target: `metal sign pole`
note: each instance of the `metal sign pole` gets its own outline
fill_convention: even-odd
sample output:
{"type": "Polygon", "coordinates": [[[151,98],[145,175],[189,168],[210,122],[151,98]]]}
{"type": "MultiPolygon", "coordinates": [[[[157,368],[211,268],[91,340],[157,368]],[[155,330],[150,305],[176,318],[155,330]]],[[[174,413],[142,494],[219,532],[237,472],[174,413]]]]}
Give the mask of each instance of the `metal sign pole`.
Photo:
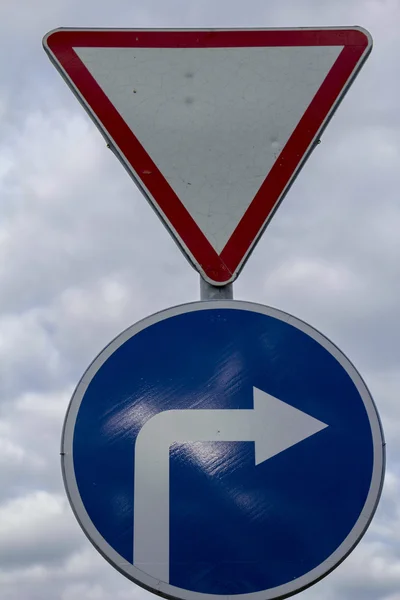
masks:
{"type": "Polygon", "coordinates": [[[233,284],[229,284],[224,286],[214,286],[210,284],[200,277],[200,300],[220,300],[233,299],[233,284]]]}

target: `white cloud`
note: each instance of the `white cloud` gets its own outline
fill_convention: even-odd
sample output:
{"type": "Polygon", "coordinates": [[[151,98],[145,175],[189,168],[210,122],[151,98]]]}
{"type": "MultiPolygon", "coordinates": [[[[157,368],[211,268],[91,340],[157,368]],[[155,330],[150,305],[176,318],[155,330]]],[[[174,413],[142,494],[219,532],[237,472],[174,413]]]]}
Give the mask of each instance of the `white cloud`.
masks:
{"type": "Polygon", "coordinates": [[[8,483],[0,487],[0,501],[7,502],[20,497],[28,496],[38,490],[59,494],[63,494],[59,459],[61,432],[65,411],[72,393],[72,387],[61,391],[52,390],[45,393],[37,393],[29,392],[2,402],[0,409],[0,447],[1,451],[0,468],[0,479],[8,483]]]}
{"type": "Polygon", "coordinates": [[[8,566],[25,564],[34,566],[60,559],[71,552],[76,546],[80,537],[78,528],[74,522],[67,506],[67,500],[63,497],[51,494],[45,491],[35,491],[23,497],[19,497],[8,501],[0,506],[0,536],[1,540],[0,559],[3,570],[7,564],[8,566]]]}
{"type": "Polygon", "coordinates": [[[22,316],[5,316],[0,321],[1,336],[0,341],[0,386],[2,390],[4,400],[23,390],[27,384],[32,389],[47,387],[56,382],[62,371],[62,364],[58,351],[51,342],[50,337],[32,313],[26,313],[22,316]]]}
{"type": "Polygon", "coordinates": [[[4,438],[0,438],[0,462],[7,464],[11,463],[12,465],[19,464],[26,458],[26,454],[23,448],[17,445],[12,441],[8,439],[4,438]]]}

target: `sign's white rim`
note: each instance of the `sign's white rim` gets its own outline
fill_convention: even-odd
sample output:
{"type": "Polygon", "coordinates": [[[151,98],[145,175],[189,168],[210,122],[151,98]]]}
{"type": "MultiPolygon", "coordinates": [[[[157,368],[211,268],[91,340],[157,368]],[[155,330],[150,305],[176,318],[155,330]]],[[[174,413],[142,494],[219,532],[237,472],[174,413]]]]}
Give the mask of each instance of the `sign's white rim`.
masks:
{"type": "Polygon", "coordinates": [[[233,300],[216,300],[184,304],[164,310],[142,320],[125,330],[100,352],[83,375],[74,392],[67,411],[62,434],[61,451],[62,470],[65,488],[73,511],[83,531],[102,556],[113,566],[124,575],[140,586],[165,598],[184,600],[232,600],[232,595],[206,594],[183,589],[155,579],[128,562],[107,543],[95,527],[86,511],[80,495],[75,476],[72,453],[73,447],[73,435],[77,416],[82,399],[95,374],[112,354],[129,339],[148,327],[174,316],[197,311],[219,309],[244,310],[261,314],[286,322],[309,336],[326,349],[339,363],[349,375],[361,396],[370,422],[374,454],[372,475],[370,488],[366,501],[357,521],[349,534],[336,551],[317,567],[295,580],[276,587],[251,593],[234,595],[239,600],[278,600],[299,592],[310,586],[328,574],[340,564],[353,550],[365,533],[377,508],[383,485],[385,466],[385,445],[382,427],[376,407],[368,389],[360,375],[348,358],[327,338],[308,324],[280,310],[250,302],[233,300]]]}

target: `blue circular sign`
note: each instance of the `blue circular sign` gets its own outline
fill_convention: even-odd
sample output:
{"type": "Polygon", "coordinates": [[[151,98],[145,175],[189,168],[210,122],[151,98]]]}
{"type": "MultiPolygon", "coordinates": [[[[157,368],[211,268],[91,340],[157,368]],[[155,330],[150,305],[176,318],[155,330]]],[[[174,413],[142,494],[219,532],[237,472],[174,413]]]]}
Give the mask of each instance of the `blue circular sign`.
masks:
{"type": "Polygon", "coordinates": [[[65,485],[73,510],[87,536],[109,562],[136,583],[164,597],[188,600],[224,598],[234,595],[247,600],[277,599],[300,591],[327,574],[349,554],[366,530],[378,503],[384,475],[384,446],[382,430],[373,400],[359,374],[338,348],[310,326],[278,310],[246,302],[228,300],[195,303],[172,308],[152,316],[126,330],[101,352],[82,378],[70,403],[63,432],[62,460],[65,485]]]}

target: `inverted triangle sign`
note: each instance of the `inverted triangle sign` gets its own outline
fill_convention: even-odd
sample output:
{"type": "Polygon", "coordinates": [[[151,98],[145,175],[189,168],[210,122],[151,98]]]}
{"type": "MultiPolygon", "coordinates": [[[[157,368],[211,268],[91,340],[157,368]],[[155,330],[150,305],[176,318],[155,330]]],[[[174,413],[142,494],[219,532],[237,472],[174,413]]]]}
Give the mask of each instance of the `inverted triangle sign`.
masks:
{"type": "Polygon", "coordinates": [[[369,34],[360,28],[319,29],[253,30],[103,30],[63,29],[50,32],[44,39],[44,46],[52,60],[186,255],[205,280],[214,285],[226,285],[235,279],[369,53],[373,44],[369,34]]]}

